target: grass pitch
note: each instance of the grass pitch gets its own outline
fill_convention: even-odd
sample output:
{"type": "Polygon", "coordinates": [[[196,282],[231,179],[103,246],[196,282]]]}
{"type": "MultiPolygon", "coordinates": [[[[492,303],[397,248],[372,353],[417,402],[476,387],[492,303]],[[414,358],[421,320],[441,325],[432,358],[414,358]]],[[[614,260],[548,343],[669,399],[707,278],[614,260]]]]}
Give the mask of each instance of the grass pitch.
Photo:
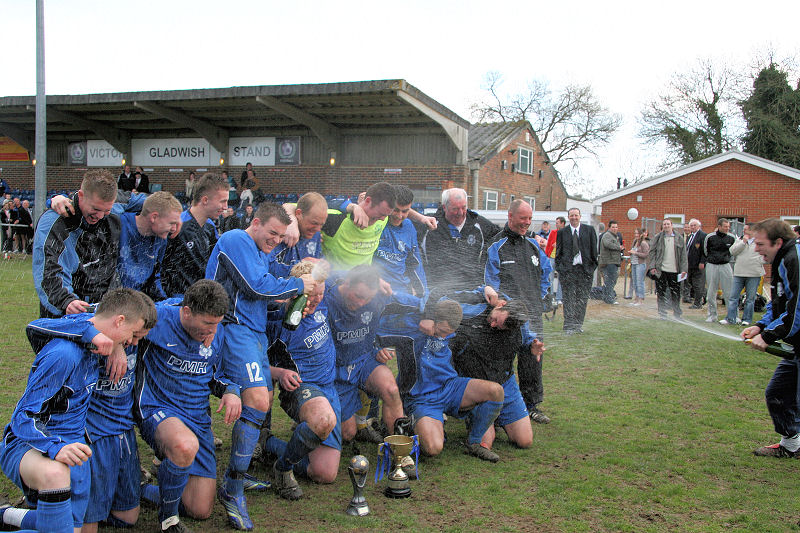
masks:
{"type": "MultiPolygon", "coordinates": [[[[516,450],[500,435],[495,448],[502,460],[494,465],[463,455],[460,443],[466,435],[462,422],[447,423],[449,440],[441,457],[421,461],[420,480],[412,482],[412,499],[391,501],[382,495],[383,484],[369,482],[366,495],[372,514],[361,519],[343,514],[352,492],[344,465],[354,451],[346,445],[338,481],[329,486],[300,481],[307,497],[297,502],[286,502],[271,493],[248,495],[249,509],[257,530],[332,531],[348,530],[459,531],[798,531],[800,501],[795,499],[798,461],[753,457],[751,449],[776,440],[763,400],[763,390],[778,360],[734,342],[670,322],[654,320],[655,310],[590,303],[584,335],[560,336],[560,321],[546,322],[545,402],[541,405],[554,422],[534,428],[534,446],[528,450],[516,450]]],[[[5,425],[24,387],[33,356],[24,334],[24,324],[38,316],[38,303],[32,287],[30,260],[17,259],[0,262],[0,381],[0,421],[5,425]]],[[[228,531],[222,507],[217,505],[212,519],[203,522],[185,521],[195,531],[228,531]]],[[[218,460],[221,475],[229,454],[230,430],[215,415],[215,433],[226,441],[218,460]]],[[[143,510],[136,531],[152,531],[158,527],[155,511],[143,510]]],[[[276,433],[286,439],[291,424],[279,408],[274,411],[276,433]]],[[[0,479],[0,492],[14,500],[20,493],[6,478],[0,479]]],[[[370,474],[374,474],[376,447],[363,445],[360,450],[371,460],[370,474]]],[[[144,462],[153,457],[146,445],[139,443],[144,462]]],[[[687,319],[702,322],[704,314],[686,312],[687,319]]],[[[733,334],[737,330],[714,325],[713,329],[733,334]]],[[[257,467],[254,474],[269,477],[266,471],[257,467]]]]}

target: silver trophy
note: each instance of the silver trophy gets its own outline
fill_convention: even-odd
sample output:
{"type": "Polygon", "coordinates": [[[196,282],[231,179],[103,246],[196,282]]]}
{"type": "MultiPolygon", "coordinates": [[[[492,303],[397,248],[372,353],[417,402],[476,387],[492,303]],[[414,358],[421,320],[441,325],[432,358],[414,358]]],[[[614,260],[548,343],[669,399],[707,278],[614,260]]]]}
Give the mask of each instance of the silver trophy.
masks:
{"type": "Polygon", "coordinates": [[[364,489],[366,482],[369,465],[369,461],[363,455],[357,455],[351,458],[348,468],[348,472],[353,486],[353,496],[345,512],[352,516],[364,516],[368,515],[370,511],[364,495],[364,489]]]}

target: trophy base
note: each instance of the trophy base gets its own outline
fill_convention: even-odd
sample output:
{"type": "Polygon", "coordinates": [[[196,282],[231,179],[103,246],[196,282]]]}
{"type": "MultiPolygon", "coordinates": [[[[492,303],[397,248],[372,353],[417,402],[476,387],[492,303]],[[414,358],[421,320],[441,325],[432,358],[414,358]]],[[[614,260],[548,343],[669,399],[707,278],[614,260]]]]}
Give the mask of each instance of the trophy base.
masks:
{"type": "Polygon", "coordinates": [[[385,487],[384,494],[386,497],[396,499],[407,498],[411,496],[411,489],[408,487],[403,488],[399,488],[385,487]]]}
{"type": "Polygon", "coordinates": [[[349,515],[354,516],[364,516],[368,515],[370,511],[367,504],[356,505],[352,504],[347,507],[345,512],[349,515]]]}

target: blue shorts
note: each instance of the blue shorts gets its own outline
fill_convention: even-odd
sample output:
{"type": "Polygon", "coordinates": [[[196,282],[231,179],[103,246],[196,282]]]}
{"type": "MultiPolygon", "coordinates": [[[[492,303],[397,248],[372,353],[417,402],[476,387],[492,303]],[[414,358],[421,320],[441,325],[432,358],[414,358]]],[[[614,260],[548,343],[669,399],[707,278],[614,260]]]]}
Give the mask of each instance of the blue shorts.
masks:
{"type": "Polygon", "coordinates": [[[523,400],[519,386],[513,372],[503,385],[504,393],[504,402],[500,413],[496,421],[500,426],[508,425],[529,416],[529,413],[523,400]]]}
{"type": "Polygon", "coordinates": [[[349,420],[356,412],[362,408],[362,404],[359,395],[359,389],[364,389],[366,382],[373,371],[379,366],[384,364],[377,361],[372,353],[368,353],[355,360],[354,362],[348,365],[336,367],[335,388],[339,397],[341,408],[342,421],[349,420]]]}
{"type": "Polygon", "coordinates": [[[464,393],[468,383],[472,378],[461,377],[459,376],[446,381],[440,390],[435,393],[418,396],[409,396],[406,400],[406,413],[409,413],[416,420],[426,416],[434,419],[443,422],[443,418],[442,414],[445,413],[449,416],[460,417],[464,415],[460,408],[464,393]]]}
{"type": "MultiPolygon", "coordinates": [[[[7,434],[7,438],[0,442],[0,466],[7,477],[22,490],[29,504],[35,506],[38,499],[38,493],[26,485],[20,477],[19,466],[23,456],[33,448],[23,440],[7,434]]],[[[89,499],[91,477],[90,460],[79,466],[70,466],[71,503],[74,527],[78,528],[82,527],[89,499]]]]}
{"type": "Polygon", "coordinates": [[[157,457],[163,460],[164,456],[157,443],[155,436],[158,425],[167,418],[175,417],[194,433],[199,443],[198,451],[189,469],[189,474],[195,476],[216,479],[216,461],[213,437],[210,424],[199,425],[186,416],[168,407],[143,411],[144,417],[139,426],[142,437],[154,451],[157,457]]]}
{"type": "Polygon", "coordinates": [[[91,486],[89,502],[85,517],[85,523],[95,523],[107,519],[111,510],[126,511],[138,507],[140,500],[140,467],[135,430],[132,428],[122,434],[98,438],[91,445],[92,450],[91,467],[91,486]]]}
{"type": "Polygon", "coordinates": [[[337,418],[336,424],[330,434],[323,440],[321,444],[334,449],[341,451],[342,447],[341,418],[341,409],[339,401],[339,397],[333,384],[325,385],[321,385],[301,383],[299,387],[293,391],[281,391],[279,397],[281,406],[288,415],[296,422],[300,421],[299,413],[302,406],[311,399],[317,397],[325,397],[330,404],[337,418]]]}
{"type": "Polygon", "coordinates": [[[243,389],[264,386],[272,392],[273,386],[267,352],[269,345],[268,339],[265,333],[255,331],[246,326],[230,323],[224,326],[224,336],[222,350],[222,365],[225,376],[243,389]]]}

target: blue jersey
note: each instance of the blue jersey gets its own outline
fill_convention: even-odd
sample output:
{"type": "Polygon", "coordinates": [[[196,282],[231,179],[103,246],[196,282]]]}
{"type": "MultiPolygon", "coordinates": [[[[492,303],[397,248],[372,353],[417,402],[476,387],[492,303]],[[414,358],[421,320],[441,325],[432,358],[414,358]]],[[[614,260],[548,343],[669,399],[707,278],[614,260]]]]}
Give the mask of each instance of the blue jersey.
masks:
{"type": "Polygon", "coordinates": [[[418,397],[431,394],[441,390],[448,380],[459,377],[452,364],[452,354],[448,343],[456,334],[451,334],[446,337],[424,336],[424,344],[418,341],[414,344],[420,344],[424,347],[416,358],[417,370],[417,378],[416,382],[409,392],[410,396],[418,397]]]}
{"type": "Polygon", "coordinates": [[[406,218],[399,227],[388,223],[382,232],[378,247],[373,256],[373,264],[381,270],[381,277],[390,284],[393,290],[403,291],[420,295],[427,289],[427,283],[419,252],[417,234],[412,222],[406,218]]]}
{"type": "Polygon", "coordinates": [[[36,356],[30,371],[26,388],[15,408],[10,422],[5,428],[4,439],[18,438],[53,459],[65,445],[75,442],[84,442],[86,419],[90,396],[97,380],[100,365],[98,357],[74,342],[63,338],[56,338],[45,345],[36,356]]]}
{"type": "MultiPolygon", "coordinates": [[[[127,357],[127,372],[117,383],[113,383],[109,377],[104,364],[100,365],[98,379],[89,403],[88,414],[86,420],[86,430],[92,440],[107,436],[119,435],[134,427],[132,411],[133,403],[134,373],[135,373],[137,348],[129,345],[125,350],[127,357]]],[[[89,320],[95,314],[89,313],[67,315],[56,319],[37,319],[27,326],[26,333],[35,351],[54,338],[67,339],[79,344],[88,345],[99,332],[89,320]]]]}
{"type": "Polygon", "coordinates": [[[140,421],[143,417],[143,412],[167,406],[186,415],[188,419],[199,425],[210,424],[208,394],[212,393],[219,396],[228,391],[239,395],[239,387],[229,382],[220,372],[220,351],[225,330],[219,325],[214,338],[209,348],[192,338],[182,326],[180,319],[181,299],[175,298],[156,304],[158,320],[155,326],[139,344],[139,361],[137,370],[135,400],[137,404],[134,414],[140,421]]]}
{"type": "Polygon", "coordinates": [[[388,297],[379,291],[369,303],[354,311],[348,309],[340,292],[338,284],[328,286],[324,297],[329,309],[329,319],[336,349],[336,366],[346,366],[364,355],[374,351],[374,343],[379,320],[387,305],[391,303],[406,307],[409,312],[420,312],[422,303],[420,299],[406,293],[396,292],[388,297]]]}
{"type": "Polygon", "coordinates": [[[230,298],[230,306],[224,322],[244,325],[257,332],[265,332],[268,302],[272,300],[292,298],[303,292],[303,281],[298,278],[276,278],[270,271],[270,257],[258,248],[254,240],[243,230],[232,230],[223,234],[213,249],[206,268],[206,278],[217,281],[224,286],[230,298]]]}
{"type": "Polygon", "coordinates": [[[288,277],[292,267],[306,257],[318,258],[322,258],[321,233],[317,232],[315,235],[307,239],[300,239],[294,246],[288,247],[283,241],[271,251],[270,256],[275,261],[271,266],[271,272],[279,277],[288,277]]]}
{"type": "Polygon", "coordinates": [[[136,225],[136,215],[132,213],[125,213],[120,216],[121,224],[118,270],[122,286],[125,287],[144,291],[156,301],[165,299],[166,295],[161,285],[160,267],[167,244],[167,240],[154,236],[142,236],[139,232],[136,225]]]}
{"type": "Polygon", "coordinates": [[[314,313],[303,318],[296,330],[292,331],[282,326],[283,313],[275,313],[271,314],[267,332],[269,338],[274,340],[269,350],[271,364],[297,371],[304,383],[326,385],[334,382],[336,353],[328,320],[328,309],[324,299],[318,305],[314,313]]]}

